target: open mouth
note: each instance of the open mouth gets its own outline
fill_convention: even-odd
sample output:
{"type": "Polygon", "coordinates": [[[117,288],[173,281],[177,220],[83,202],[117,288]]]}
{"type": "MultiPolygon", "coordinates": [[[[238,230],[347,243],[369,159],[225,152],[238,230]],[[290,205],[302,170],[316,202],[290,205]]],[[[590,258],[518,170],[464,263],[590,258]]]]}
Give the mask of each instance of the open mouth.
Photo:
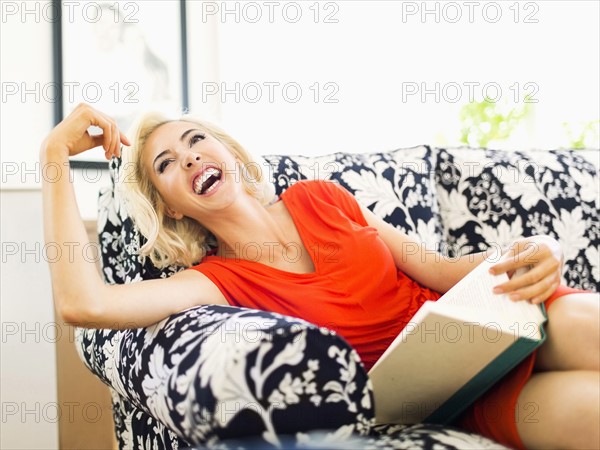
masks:
{"type": "Polygon", "coordinates": [[[205,195],[213,191],[216,187],[218,183],[222,178],[222,171],[215,167],[210,167],[205,170],[195,179],[194,184],[194,192],[199,195],[205,195]]]}

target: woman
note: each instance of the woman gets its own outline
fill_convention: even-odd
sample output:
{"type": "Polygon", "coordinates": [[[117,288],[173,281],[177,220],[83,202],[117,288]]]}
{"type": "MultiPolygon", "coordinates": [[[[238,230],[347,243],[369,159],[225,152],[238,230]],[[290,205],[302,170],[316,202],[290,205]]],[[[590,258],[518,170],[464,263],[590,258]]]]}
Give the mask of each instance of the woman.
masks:
{"type": "MultiPolygon", "coordinates": [[[[80,105],[50,133],[41,146],[41,162],[63,168],[69,157],[102,144],[107,159],[120,155],[120,144],[126,145],[128,175],[123,178],[134,219],[150,242],[142,250],[159,266],[177,262],[190,266],[201,258],[203,263],[168,278],[124,285],[104,285],[94,264],[78,254],[51,263],[54,297],[63,319],[76,325],[114,328],[150,325],[178,311],[201,304],[230,304],[267,309],[301,317],[322,325],[332,324],[356,349],[369,368],[425,300],[438,298],[486,257],[485,252],[449,261],[429,252],[403,252],[421,246],[359,205],[350,194],[332,182],[298,182],[277,201],[243,149],[233,139],[215,128],[195,121],[169,121],[153,118],[141,122],[131,143],[110,118],[87,105],[80,105]],[[205,238],[209,231],[216,239],[215,253],[205,257],[205,238]],[[104,133],[91,137],[87,130],[93,124],[104,133]]],[[[597,294],[573,294],[573,290],[559,286],[562,258],[558,243],[547,236],[518,240],[491,271],[511,274],[525,265],[532,268],[495,287],[495,293],[507,292],[514,301],[546,302],[549,317],[547,342],[470,408],[458,424],[514,447],[595,448],[599,443],[599,311],[597,294]],[[502,414],[489,417],[491,407],[502,414]]],[[[74,193],[68,177],[43,184],[45,241],[59,243],[86,242],[86,233],[77,210],[74,193]]]]}

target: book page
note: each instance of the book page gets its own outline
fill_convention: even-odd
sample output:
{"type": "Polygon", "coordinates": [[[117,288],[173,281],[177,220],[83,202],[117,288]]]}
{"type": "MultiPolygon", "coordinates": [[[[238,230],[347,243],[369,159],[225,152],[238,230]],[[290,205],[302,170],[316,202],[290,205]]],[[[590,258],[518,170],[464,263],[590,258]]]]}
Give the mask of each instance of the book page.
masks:
{"type": "Polygon", "coordinates": [[[438,300],[438,303],[491,310],[497,314],[498,321],[508,328],[517,328],[521,330],[519,334],[524,336],[531,335],[532,324],[538,325],[544,322],[545,318],[539,305],[534,305],[524,301],[511,301],[506,294],[493,294],[493,288],[509,279],[507,274],[493,275],[489,273],[489,268],[499,260],[498,252],[486,259],[468,274],[438,300]]]}

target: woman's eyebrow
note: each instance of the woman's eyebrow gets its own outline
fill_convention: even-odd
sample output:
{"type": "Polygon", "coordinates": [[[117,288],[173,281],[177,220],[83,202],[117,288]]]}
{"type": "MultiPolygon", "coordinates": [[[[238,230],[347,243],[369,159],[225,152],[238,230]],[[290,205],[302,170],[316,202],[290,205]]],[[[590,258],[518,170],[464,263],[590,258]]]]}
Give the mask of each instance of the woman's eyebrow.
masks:
{"type": "Polygon", "coordinates": [[[190,129],[186,131],[181,135],[180,140],[181,141],[183,142],[186,136],[190,133],[196,130],[194,129],[190,129]]]}
{"type": "Polygon", "coordinates": [[[172,151],[169,149],[165,149],[167,150],[164,150],[156,156],[156,157],[153,162],[153,166],[155,166],[156,162],[162,157],[166,154],[170,153],[172,151]]]}

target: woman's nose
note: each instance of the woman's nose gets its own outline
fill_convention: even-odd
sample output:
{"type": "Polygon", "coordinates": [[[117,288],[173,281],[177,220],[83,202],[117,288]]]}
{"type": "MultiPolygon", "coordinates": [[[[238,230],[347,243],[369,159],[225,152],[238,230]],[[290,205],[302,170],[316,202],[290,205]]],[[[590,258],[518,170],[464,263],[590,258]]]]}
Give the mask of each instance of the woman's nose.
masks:
{"type": "Polygon", "coordinates": [[[199,154],[190,152],[189,151],[187,155],[184,159],[184,166],[187,168],[192,168],[195,164],[200,162],[201,158],[199,154]]]}

